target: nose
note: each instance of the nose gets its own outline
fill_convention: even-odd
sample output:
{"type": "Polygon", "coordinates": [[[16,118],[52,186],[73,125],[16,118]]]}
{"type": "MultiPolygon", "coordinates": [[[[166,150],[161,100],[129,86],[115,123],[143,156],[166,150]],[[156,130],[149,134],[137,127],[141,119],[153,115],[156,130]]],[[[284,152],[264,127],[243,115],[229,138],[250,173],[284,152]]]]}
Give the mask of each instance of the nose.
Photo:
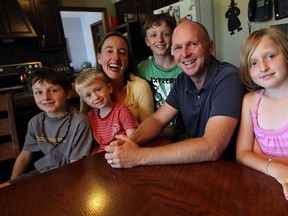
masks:
{"type": "Polygon", "coordinates": [[[188,46],[184,45],[182,51],[182,55],[186,57],[187,56],[190,54],[190,50],[188,46]]]}
{"type": "Polygon", "coordinates": [[[98,100],[100,97],[98,93],[96,92],[94,92],[93,97],[94,95],[94,100],[98,100]]]}
{"type": "Polygon", "coordinates": [[[260,71],[262,72],[266,72],[268,69],[268,65],[265,61],[261,61],[260,64],[260,71]]]}
{"type": "Polygon", "coordinates": [[[157,38],[156,38],[158,42],[162,42],[163,40],[163,35],[161,34],[157,34],[157,38]]]}
{"type": "Polygon", "coordinates": [[[47,101],[50,100],[50,95],[49,91],[45,91],[47,92],[43,92],[43,93],[42,96],[43,94],[43,99],[47,101]]]}
{"type": "Polygon", "coordinates": [[[118,58],[119,60],[119,53],[117,52],[113,52],[112,54],[112,58],[117,60],[118,58]]]}

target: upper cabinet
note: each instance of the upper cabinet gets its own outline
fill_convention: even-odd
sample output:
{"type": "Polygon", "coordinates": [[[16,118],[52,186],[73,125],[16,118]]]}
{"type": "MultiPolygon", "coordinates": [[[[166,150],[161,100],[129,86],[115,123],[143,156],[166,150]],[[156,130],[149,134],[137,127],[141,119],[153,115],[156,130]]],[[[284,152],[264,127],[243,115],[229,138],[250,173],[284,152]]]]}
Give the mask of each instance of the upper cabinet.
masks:
{"type": "Polygon", "coordinates": [[[22,10],[17,0],[0,0],[0,38],[7,38],[28,37],[37,37],[36,33],[28,19],[22,10]]]}
{"type": "Polygon", "coordinates": [[[157,9],[174,3],[179,2],[179,0],[123,0],[116,3],[115,2],[115,7],[116,15],[118,18],[120,23],[123,23],[131,20],[132,19],[138,20],[143,25],[148,16],[153,14],[153,11],[157,9]]]}
{"type": "Polygon", "coordinates": [[[22,8],[34,27],[39,39],[39,44],[42,49],[65,49],[66,47],[65,38],[61,19],[60,12],[57,0],[18,0],[22,8]]]}
{"type": "Polygon", "coordinates": [[[64,32],[62,24],[60,12],[57,0],[31,0],[34,4],[34,10],[32,11],[37,30],[36,30],[39,37],[40,37],[41,45],[44,48],[50,48],[54,47],[65,48],[65,39],[64,32]]]}

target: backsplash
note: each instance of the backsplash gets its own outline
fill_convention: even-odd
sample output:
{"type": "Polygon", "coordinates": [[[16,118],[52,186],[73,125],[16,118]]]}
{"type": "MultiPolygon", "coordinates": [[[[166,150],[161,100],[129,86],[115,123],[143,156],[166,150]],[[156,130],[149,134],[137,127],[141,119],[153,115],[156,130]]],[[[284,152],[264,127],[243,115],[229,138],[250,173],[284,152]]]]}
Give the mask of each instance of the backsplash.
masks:
{"type": "Polygon", "coordinates": [[[59,64],[66,64],[65,57],[65,50],[41,50],[39,47],[37,38],[16,38],[14,39],[0,39],[0,65],[20,63],[24,62],[41,61],[44,66],[49,66],[59,64]]]}

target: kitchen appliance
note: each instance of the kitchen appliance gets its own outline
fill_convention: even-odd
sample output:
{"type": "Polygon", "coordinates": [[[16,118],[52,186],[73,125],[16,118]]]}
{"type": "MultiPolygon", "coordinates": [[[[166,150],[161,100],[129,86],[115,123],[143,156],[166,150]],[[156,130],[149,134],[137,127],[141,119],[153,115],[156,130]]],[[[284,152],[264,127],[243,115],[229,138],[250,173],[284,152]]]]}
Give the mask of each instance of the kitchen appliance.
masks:
{"type": "Polygon", "coordinates": [[[34,62],[30,62],[13,64],[5,65],[0,65],[0,92],[11,91],[14,93],[24,93],[28,91],[27,84],[27,78],[30,73],[34,70],[42,67],[42,62],[40,61],[36,61],[34,62]]]}
{"type": "Polygon", "coordinates": [[[29,89],[27,83],[27,79],[29,74],[34,70],[42,67],[42,62],[40,61],[37,61],[33,62],[29,62],[13,64],[5,65],[0,65],[0,93],[3,93],[7,91],[11,91],[13,94],[15,108],[19,111],[19,109],[30,107],[29,110],[31,111],[36,107],[32,93],[29,89]]]}
{"type": "Polygon", "coordinates": [[[213,0],[184,0],[179,2],[172,4],[166,6],[155,10],[152,12],[155,14],[163,13],[167,13],[175,17],[177,24],[186,20],[189,20],[198,22],[205,26],[211,38],[211,40],[214,40],[215,36],[214,31],[214,9],[213,0]]]}

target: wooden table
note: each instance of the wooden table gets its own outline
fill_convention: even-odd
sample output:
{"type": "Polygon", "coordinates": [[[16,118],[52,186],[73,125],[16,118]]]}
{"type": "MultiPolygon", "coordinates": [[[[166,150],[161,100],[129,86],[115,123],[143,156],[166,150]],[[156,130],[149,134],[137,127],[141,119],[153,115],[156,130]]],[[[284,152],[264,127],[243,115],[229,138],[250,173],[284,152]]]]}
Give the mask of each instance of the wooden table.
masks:
{"type": "Polygon", "coordinates": [[[38,215],[60,216],[64,215],[75,216],[102,215],[116,216],[155,215],[159,216],[178,215],[217,215],[226,216],[239,215],[243,216],[256,215],[288,215],[288,204],[283,195],[281,186],[272,178],[253,170],[240,166],[235,163],[223,161],[186,165],[149,166],[126,169],[114,169],[109,166],[104,158],[104,154],[98,154],[46,173],[7,187],[0,189],[0,216],[13,215],[29,216],[38,215]]]}

